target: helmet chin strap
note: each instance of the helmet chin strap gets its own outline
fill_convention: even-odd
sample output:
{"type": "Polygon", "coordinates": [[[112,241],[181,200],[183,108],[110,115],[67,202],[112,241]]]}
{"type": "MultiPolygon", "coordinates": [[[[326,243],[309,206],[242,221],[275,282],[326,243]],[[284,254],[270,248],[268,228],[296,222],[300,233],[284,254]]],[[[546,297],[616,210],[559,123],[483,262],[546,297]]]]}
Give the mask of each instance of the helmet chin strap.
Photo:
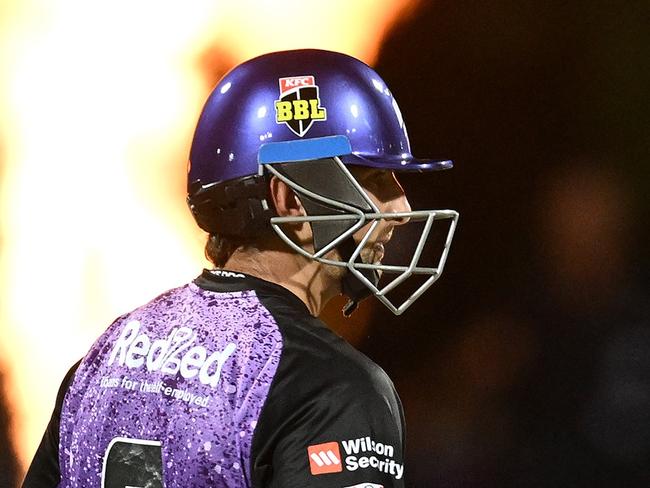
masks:
{"type": "MultiPolygon", "coordinates": [[[[343,307],[342,312],[345,317],[349,317],[358,307],[359,302],[372,294],[371,290],[354,275],[348,270],[342,281],[342,292],[349,299],[345,306],[343,307]]],[[[363,269],[359,271],[371,282],[377,287],[380,278],[377,270],[369,269],[363,269]]]]}
{"type": "MultiPolygon", "coordinates": [[[[348,269],[341,281],[341,286],[342,292],[349,300],[343,308],[342,312],[345,317],[349,317],[358,307],[359,302],[371,295],[373,291],[348,269]]],[[[347,260],[351,257],[356,247],[355,240],[351,237],[337,247],[344,259],[347,260]]],[[[380,278],[379,272],[374,269],[364,269],[359,270],[362,275],[367,279],[377,288],[380,278]]],[[[362,260],[359,254],[358,260],[362,260]]]]}

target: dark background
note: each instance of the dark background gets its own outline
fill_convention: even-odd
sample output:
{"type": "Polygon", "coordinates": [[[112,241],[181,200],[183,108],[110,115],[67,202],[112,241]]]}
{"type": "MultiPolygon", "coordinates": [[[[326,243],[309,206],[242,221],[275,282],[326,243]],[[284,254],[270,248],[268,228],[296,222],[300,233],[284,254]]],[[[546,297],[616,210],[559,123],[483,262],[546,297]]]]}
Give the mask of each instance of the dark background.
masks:
{"type": "MultiPolygon", "coordinates": [[[[410,487],[623,487],[650,486],[650,321],[648,311],[650,231],[645,217],[649,214],[650,10],[648,1],[482,2],[443,0],[421,3],[417,11],[395,28],[383,45],[376,68],[401,104],[415,155],[454,159],[455,169],[433,175],[412,175],[403,179],[413,208],[455,208],[462,215],[443,278],[403,316],[395,317],[381,307],[372,307],[372,324],[359,347],[388,371],[402,396],[407,416],[407,474],[410,487]]],[[[7,437],[8,412],[0,404],[0,486],[16,486],[15,454],[7,437]]]]}
{"type": "Polygon", "coordinates": [[[460,211],[460,221],[442,279],[402,317],[375,306],[372,329],[360,347],[388,371],[402,397],[407,415],[407,462],[410,487],[539,487],[650,486],[650,315],[648,311],[648,248],[650,111],[650,3],[646,2],[473,2],[448,0],[422,3],[417,15],[397,27],[384,44],[376,68],[398,99],[416,155],[454,159],[455,168],[444,173],[403,177],[412,208],[451,208],[460,211]]]}

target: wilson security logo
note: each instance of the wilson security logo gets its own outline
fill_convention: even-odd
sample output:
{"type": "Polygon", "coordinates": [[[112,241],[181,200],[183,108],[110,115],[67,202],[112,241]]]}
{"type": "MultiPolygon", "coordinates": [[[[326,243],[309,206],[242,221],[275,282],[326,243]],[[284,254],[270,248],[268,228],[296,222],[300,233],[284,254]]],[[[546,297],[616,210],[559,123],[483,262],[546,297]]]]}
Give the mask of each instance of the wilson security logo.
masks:
{"type": "MultiPolygon", "coordinates": [[[[368,436],[360,438],[343,441],[341,443],[345,457],[341,456],[340,446],[338,442],[330,442],[307,447],[311,474],[316,475],[345,471],[356,471],[360,469],[372,469],[389,474],[398,480],[402,478],[404,473],[404,465],[394,460],[395,454],[393,446],[377,442],[368,436]]],[[[380,486],[362,482],[361,487],[370,486],[380,486]]]]}
{"type": "Polygon", "coordinates": [[[167,375],[175,375],[179,373],[184,378],[188,379],[197,378],[203,384],[215,387],[219,381],[224,364],[229,359],[236,349],[236,344],[228,343],[223,350],[209,351],[203,345],[195,344],[197,337],[196,333],[189,327],[181,327],[172,329],[166,338],[151,339],[146,333],[140,333],[141,323],[135,319],[125,325],[116,343],[111,352],[108,363],[126,367],[130,369],[143,368],[150,372],[158,371],[167,375]]]}
{"type": "Polygon", "coordinates": [[[337,442],[325,443],[308,447],[308,452],[311,474],[316,475],[340,472],[344,469],[342,467],[339,446],[337,442]]]}
{"type": "Polygon", "coordinates": [[[311,127],[315,121],[323,121],[327,119],[327,113],[325,108],[320,106],[319,87],[315,84],[315,80],[314,76],[308,75],[282,78],[279,79],[280,93],[280,98],[275,101],[276,123],[280,124],[283,123],[293,132],[301,138],[311,127]]]}

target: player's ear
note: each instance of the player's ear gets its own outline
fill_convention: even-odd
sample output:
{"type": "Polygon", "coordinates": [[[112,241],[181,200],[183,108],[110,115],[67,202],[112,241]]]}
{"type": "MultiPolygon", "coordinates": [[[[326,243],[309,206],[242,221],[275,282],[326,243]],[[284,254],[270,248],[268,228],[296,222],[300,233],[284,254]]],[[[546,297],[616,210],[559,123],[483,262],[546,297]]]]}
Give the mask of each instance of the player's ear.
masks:
{"type": "Polygon", "coordinates": [[[296,216],[307,215],[300,200],[292,188],[276,176],[273,176],[270,181],[270,197],[278,216],[296,216]]]}

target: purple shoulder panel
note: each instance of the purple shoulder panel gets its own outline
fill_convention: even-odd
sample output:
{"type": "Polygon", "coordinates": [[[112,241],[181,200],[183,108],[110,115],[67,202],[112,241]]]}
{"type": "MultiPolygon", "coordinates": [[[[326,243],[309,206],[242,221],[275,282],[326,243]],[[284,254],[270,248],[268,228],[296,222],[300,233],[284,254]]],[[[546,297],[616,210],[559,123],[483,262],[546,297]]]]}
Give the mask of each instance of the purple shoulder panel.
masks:
{"type": "Polygon", "coordinates": [[[96,342],[83,360],[66,395],[61,416],[60,447],[61,487],[70,487],[157,486],[170,488],[213,487],[250,487],[251,444],[256,424],[278,366],[282,349],[282,337],[274,319],[252,291],[218,293],[201,289],[193,283],[167,292],[144,306],[116,320],[96,342]]]}

